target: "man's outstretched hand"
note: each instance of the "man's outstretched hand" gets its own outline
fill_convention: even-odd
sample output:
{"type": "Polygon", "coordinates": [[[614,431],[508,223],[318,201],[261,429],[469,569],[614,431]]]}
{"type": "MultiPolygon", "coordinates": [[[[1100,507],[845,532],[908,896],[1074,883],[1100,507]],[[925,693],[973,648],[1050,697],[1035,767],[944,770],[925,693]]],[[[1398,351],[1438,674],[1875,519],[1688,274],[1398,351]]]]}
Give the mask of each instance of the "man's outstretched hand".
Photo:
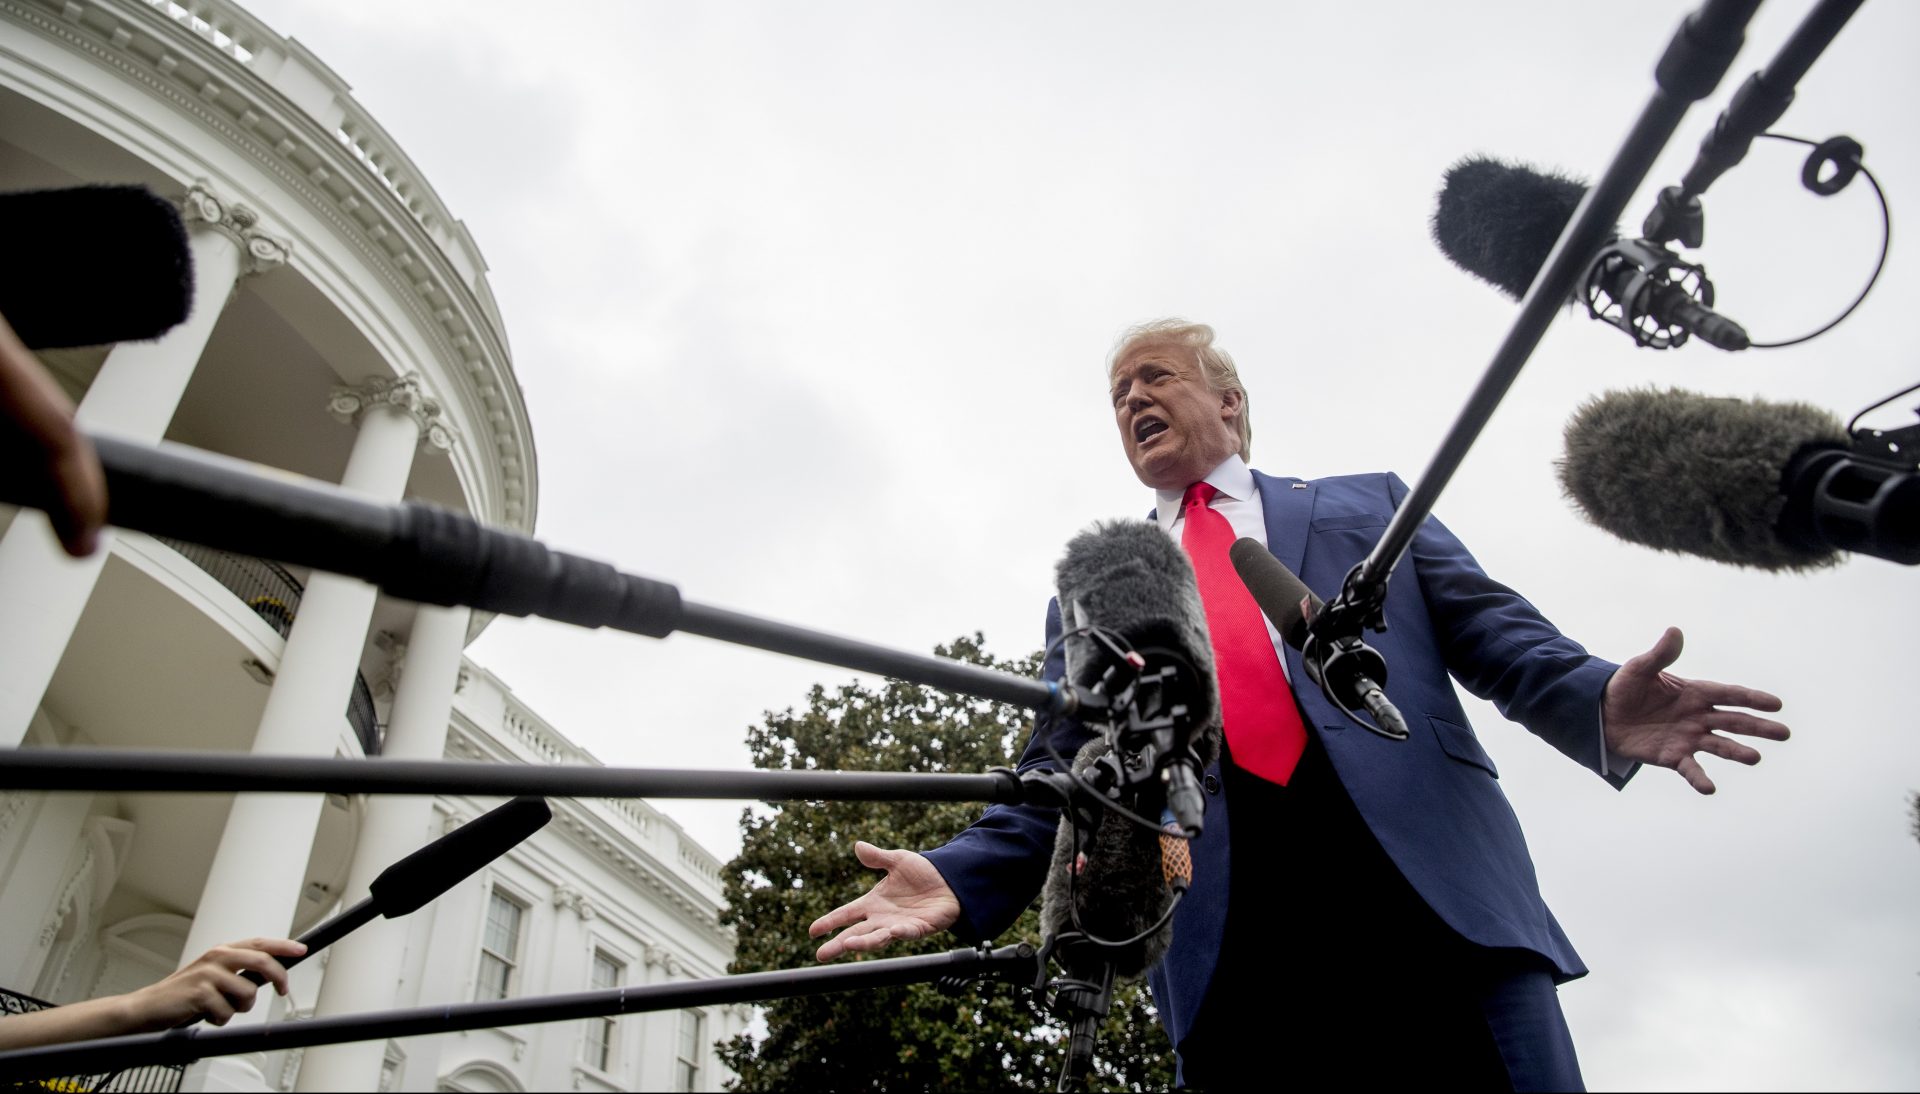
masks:
{"type": "Polygon", "coordinates": [[[810,937],[818,937],[845,928],[816,951],[817,961],[831,961],[849,952],[867,952],[883,948],[894,940],[916,940],[953,926],[959,915],[959,902],[931,862],[918,853],[905,850],[884,850],[864,842],[856,842],[854,850],[859,862],[870,868],[886,871],[886,875],[865,894],[818,919],[809,928],[810,937]]]}
{"type": "Polygon", "coordinates": [[[1673,769],[1701,794],[1712,794],[1716,787],[1694,757],[1699,751],[1752,766],[1762,758],[1756,749],[1721,734],[1737,734],[1777,741],[1788,739],[1789,729],[1784,724],[1725,706],[1771,712],[1781,710],[1781,700],[1769,693],[1741,686],[1685,679],[1663,671],[1676,662],[1683,647],[1683,634],[1670,626],[1650,650],[1625,662],[1607,684],[1603,706],[1604,737],[1609,751],[1627,759],[1673,769]]]}

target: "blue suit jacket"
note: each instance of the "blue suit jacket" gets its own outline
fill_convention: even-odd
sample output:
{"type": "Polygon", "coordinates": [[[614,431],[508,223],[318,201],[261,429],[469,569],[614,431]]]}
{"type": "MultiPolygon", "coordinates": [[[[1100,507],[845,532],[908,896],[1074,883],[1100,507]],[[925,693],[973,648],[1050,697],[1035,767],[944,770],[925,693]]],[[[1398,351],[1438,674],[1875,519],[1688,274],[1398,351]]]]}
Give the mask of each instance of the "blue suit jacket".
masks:
{"type": "MultiPolygon", "coordinates": [[[[1584,766],[1607,776],[1599,719],[1604,686],[1618,666],[1592,656],[1561,633],[1521,596],[1487,576],[1456,537],[1429,518],[1389,584],[1386,633],[1367,635],[1391,669],[1386,691],[1410,723],[1412,739],[1397,743],[1351,726],[1310,682],[1294,688],[1304,723],[1322,741],[1333,768],[1375,837],[1417,892],[1460,936],[1485,947],[1527,949],[1549,960],[1563,980],[1585,974],[1585,967],[1544,903],[1517,818],[1497,785],[1497,770],[1471,730],[1448,675],[1584,766]]],[[[1377,542],[1408,488],[1393,475],[1344,476],[1304,483],[1255,473],[1272,553],[1324,597],[1338,591],[1346,574],[1377,542]]],[[[961,901],[956,933],[969,942],[985,941],[1007,929],[1039,892],[1048,869],[1058,817],[1055,809],[995,806],[947,845],[926,853],[961,901]]],[[[1217,789],[1208,799],[1205,834],[1193,844],[1194,887],[1177,909],[1169,954],[1150,974],[1155,1001],[1174,1045],[1180,1046],[1208,991],[1228,916],[1229,814],[1217,789]]],[[[1049,735],[1060,755],[1073,756],[1091,732],[1071,719],[1041,717],[1019,769],[1051,765],[1039,741],[1049,735]]],[[[1307,681],[1298,653],[1286,651],[1289,679],[1307,681]]],[[[1057,602],[1047,609],[1048,644],[1062,629],[1057,602]]],[[[1043,669],[1049,678],[1064,674],[1063,656],[1056,652],[1043,669]]],[[[1206,785],[1220,787],[1217,763],[1206,785]]]]}

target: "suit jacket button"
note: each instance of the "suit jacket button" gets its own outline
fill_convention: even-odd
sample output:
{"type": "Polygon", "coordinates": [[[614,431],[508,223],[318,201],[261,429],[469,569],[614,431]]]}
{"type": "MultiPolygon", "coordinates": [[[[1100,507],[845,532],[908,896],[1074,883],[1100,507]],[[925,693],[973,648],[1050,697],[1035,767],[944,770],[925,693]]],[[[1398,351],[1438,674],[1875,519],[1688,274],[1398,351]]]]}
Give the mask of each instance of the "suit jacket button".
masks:
{"type": "Polygon", "coordinates": [[[1211,794],[1218,794],[1220,786],[1218,779],[1213,775],[1209,774],[1204,776],[1203,781],[1203,787],[1206,793],[1211,794]]]}

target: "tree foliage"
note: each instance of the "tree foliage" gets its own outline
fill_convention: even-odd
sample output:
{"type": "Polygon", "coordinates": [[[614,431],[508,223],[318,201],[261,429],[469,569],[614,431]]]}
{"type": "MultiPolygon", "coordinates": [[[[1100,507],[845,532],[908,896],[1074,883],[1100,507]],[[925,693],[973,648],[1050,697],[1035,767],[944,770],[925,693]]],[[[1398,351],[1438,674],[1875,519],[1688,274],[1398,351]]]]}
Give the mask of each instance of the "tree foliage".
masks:
{"type": "MultiPolygon", "coordinates": [[[[766,1035],[757,1041],[745,1034],[721,1045],[721,1056],[738,1076],[731,1088],[742,1091],[812,1089],[910,1091],[915,1090],[1052,1089],[1063,1059],[1064,1028],[1028,1006],[1025,988],[983,983],[951,996],[928,984],[776,1001],[765,1005],[766,1035]]],[[[878,877],[855,861],[851,846],[857,838],[885,847],[925,849],[939,845],[974,819],[982,807],[967,803],[804,802],[755,807],[742,813],[743,851],[726,867],[727,921],[737,929],[738,949],[731,971],[741,973],[812,966],[816,942],[806,935],[810,922],[869,888],[878,877]]],[[[758,768],[976,773],[1015,763],[1031,728],[1026,711],[891,680],[879,690],[853,685],[811,689],[805,712],[772,713],[748,735],[754,762],[758,768]]],[[[1121,985],[1099,1043],[1092,1089],[1167,1090],[1174,1081],[1170,1046],[1156,1021],[1144,982],[1121,985]]],[[[940,655],[1027,675],[1037,674],[1038,658],[1004,662],[982,651],[979,634],[935,650],[940,655]]],[[[960,944],[949,934],[913,943],[895,943],[877,957],[946,951],[960,944]]],[[[1040,941],[1037,910],[1031,907],[999,942],[1040,941]]]]}

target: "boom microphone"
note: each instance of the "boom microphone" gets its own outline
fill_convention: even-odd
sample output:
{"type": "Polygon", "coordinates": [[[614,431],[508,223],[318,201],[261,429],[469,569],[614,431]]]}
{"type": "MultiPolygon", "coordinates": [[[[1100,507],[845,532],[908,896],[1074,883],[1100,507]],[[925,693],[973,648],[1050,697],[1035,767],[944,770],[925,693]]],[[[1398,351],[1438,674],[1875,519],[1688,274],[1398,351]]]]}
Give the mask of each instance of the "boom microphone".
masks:
{"type": "Polygon", "coordinates": [[[1804,571],[1834,565],[1843,549],[1909,565],[1920,563],[1920,469],[1856,452],[1837,417],[1805,403],[1778,404],[1671,391],[1638,390],[1603,394],[1580,408],[1566,426],[1564,458],[1557,464],[1563,491],[1593,524],[1626,541],[1767,571],[1804,571]]]}
{"type": "MultiPolygon", "coordinates": [[[[277,959],[288,969],[378,916],[392,919],[414,912],[525,840],[551,820],[551,808],[542,797],[518,797],[463,825],[386,868],[369,885],[370,896],[298,938],[308,947],[304,954],[277,959]]],[[[240,974],[257,984],[264,984],[266,978],[250,971],[240,974]]]]}
{"type": "Polygon", "coordinates": [[[1219,699],[1204,611],[1189,561],[1173,539],[1148,522],[1114,522],[1096,527],[1071,541],[1056,573],[1063,623],[1066,682],[1108,699],[1107,724],[1072,760],[1081,781],[1131,817],[1080,792],[1064,811],[1042,902],[1041,925],[1050,952],[1067,972],[1053,995],[1053,1006],[1069,1023],[1070,1035],[1059,1089],[1074,1089],[1089,1072],[1097,1027],[1109,1010],[1115,976],[1137,976],[1160,959],[1170,942],[1173,904],[1191,881],[1191,861],[1184,837],[1198,837],[1204,805],[1198,772],[1218,757],[1221,745],[1219,699]],[[1140,821],[1143,810],[1176,834],[1154,831],[1140,821]]]}
{"type": "Polygon", "coordinates": [[[46,349],[154,339],[186,318],[192,306],[193,271],[186,230],[176,207],[142,186],[86,186],[74,188],[0,194],[0,221],[7,235],[7,259],[0,266],[0,313],[29,349],[46,349]]]}
{"type": "MultiPolygon", "coordinates": [[[[1482,157],[1468,157],[1447,170],[1431,224],[1434,241],[1453,263],[1517,300],[1523,297],[1587,192],[1587,184],[1576,179],[1482,157]]],[[[1702,269],[1651,241],[1620,239],[1616,236],[1596,257],[1585,287],[1592,314],[1634,335],[1639,343],[1661,349],[1680,345],[1690,333],[1723,350],[1743,350],[1751,343],[1742,327],[1710,310],[1712,291],[1702,269]]]]}
{"type": "MultiPolygon", "coordinates": [[[[1311,623],[1325,603],[1259,541],[1243,536],[1229,550],[1230,560],[1258,606],[1292,649],[1310,654],[1311,623]]],[[[1311,654],[1303,660],[1309,674],[1344,711],[1363,706],[1372,716],[1383,735],[1401,741],[1411,735],[1403,717],[1384,693],[1385,663],[1379,654],[1355,639],[1324,660],[1311,654]]]]}

